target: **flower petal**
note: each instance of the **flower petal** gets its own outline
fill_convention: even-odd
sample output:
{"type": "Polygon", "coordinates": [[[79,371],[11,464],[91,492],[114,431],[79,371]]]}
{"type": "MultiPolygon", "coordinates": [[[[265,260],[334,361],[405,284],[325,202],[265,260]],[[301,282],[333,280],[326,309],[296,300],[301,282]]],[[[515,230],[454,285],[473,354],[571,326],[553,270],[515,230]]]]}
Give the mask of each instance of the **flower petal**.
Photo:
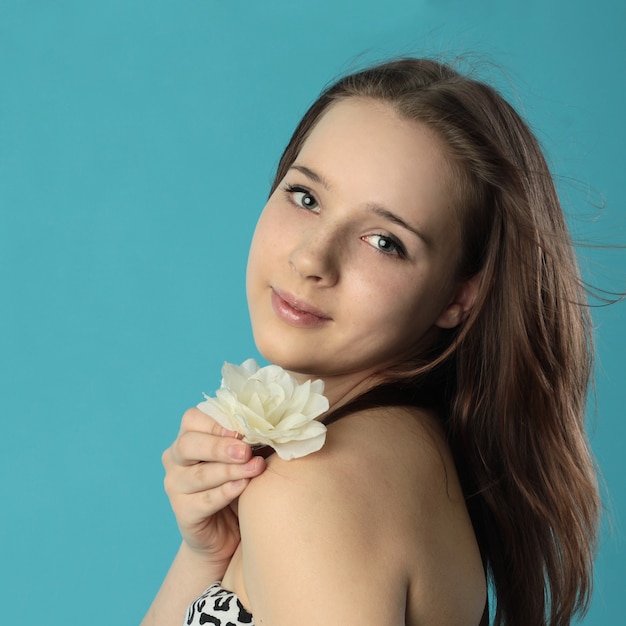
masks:
{"type": "Polygon", "coordinates": [[[210,417],[224,428],[228,430],[237,430],[236,424],[232,419],[230,415],[223,411],[218,402],[211,398],[205,395],[206,400],[198,404],[197,408],[210,417]]]}
{"type": "Polygon", "coordinates": [[[291,441],[283,443],[274,443],[273,446],[278,456],[284,460],[291,460],[295,458],[299,458],[320,450],[324,445],[326,436],[326,432],[324,432],[315,437],[305,440],[291,441]]]}
{"type": "Polygon", "coordinates": [[[322,395],[325,384],[321,380],[307,381],[301,385],[287,372],[278,366],[272,365],[260,368],[254,359],[249,359],[239,366],[223,363],[221,385],[213,398],[207,397],[198,407],[226,428],[233,429],[242,434],[248,443],[272,446],[282,458],[296,458],[320,449],[325,440],[326,428],[321,422],[316,421],[317,417],[328,410],[328,400],[322,395]]]}

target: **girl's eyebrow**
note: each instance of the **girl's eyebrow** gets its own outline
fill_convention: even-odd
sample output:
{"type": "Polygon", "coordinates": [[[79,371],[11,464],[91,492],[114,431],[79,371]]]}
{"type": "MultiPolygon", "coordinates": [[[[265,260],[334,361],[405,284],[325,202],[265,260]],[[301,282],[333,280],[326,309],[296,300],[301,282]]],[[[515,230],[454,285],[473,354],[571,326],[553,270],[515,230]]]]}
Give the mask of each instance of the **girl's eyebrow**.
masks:
{"type": "Polygon", "coordinates": [[[330,183],[322,176],[309,168],[304,166],[294,164],[288,169],[293,169],[298,171],[306,176],[311,180],[316,183],[321,184],[325,189],[329,190],[331,187],[330,183]]]}
{"type": "Polygon", "coordinates": [[[377,215],[402,227],[417,236],[428,248],[432,247],[432,240],[428,237],[425,234],[409,224],[399,216],[381,205],[375,204],[368,204],[368,209],[377,215]]]}
{"type": "MultiPolygon", "coordinates": [[[[422,240],[427,247],[431,247],[432,243],[431,239],[409,224],[399,216],[383,206],[377,204],[371,203],[366,206],[369,210],[379,216],[400,226],[412,233],[422,240]]],[[[289,169],[295,170],[301,173],[314,182],[321,185],[327,190],[331,188],[330,184],[324,177],[308,167],[301,165],[293,164],[289,169]]]]}

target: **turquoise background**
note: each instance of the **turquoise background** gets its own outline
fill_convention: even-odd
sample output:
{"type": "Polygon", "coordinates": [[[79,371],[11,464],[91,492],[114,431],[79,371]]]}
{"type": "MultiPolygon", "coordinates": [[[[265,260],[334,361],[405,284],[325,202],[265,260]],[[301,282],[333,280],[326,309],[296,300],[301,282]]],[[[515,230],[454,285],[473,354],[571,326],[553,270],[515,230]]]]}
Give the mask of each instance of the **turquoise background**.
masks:
{"type": "MultiPolygon", "coordinates": [[[[482,74],[506,92],[535,127],[556,172],[575,236],[589,243],[618,244],[626,242],[625,127],[626,4],[621,0],[510,0],[334,1],[150,0],[0,0],[0,623],[36,623],[105,625],[138,623],[156,591],[177,546],[179,537],[162,486],[161,452],[175,436],[182,412],[217,387],[222,360],[239,362],[255,353],[248,325],[243,283],[247,246],[280,153],[300,115],[328,80],[360,63],[402,53],[455,55],[468,52],[482,64],[482,74]]],[[[624,305],[594,309],[598,346],[597,399],[590,413],[593,445],[604,474],[607,507],[593,605],[584,625],[622,624],[626,553],[623,524],[626,515],[625,466],[624,305]]],[[[626,253],[613,249],[581,248],[586,277],[605,288],[625,289],[626,253]]]]}

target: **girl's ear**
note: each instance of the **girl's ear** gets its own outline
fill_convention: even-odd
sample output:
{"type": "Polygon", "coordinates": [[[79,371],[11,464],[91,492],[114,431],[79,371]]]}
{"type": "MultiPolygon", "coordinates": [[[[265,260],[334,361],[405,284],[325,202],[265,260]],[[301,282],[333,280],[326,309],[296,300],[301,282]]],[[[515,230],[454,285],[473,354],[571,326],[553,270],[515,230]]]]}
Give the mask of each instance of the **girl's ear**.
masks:
{"type": "Polygon", "coordinates": [[[479,279],[479,274],[478,274],[458,285],[450,302],[443,310],[435,322],[435,325],[441,328],[450,329],[455,327],[462,323],[467,317],[471,311],[477,296],[479,279]]]}

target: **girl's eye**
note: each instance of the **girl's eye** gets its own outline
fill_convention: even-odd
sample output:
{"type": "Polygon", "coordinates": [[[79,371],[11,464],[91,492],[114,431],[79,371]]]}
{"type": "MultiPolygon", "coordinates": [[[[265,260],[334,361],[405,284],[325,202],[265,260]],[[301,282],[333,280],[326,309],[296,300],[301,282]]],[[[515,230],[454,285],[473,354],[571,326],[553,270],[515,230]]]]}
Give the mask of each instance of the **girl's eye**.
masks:
{"type": "Polygon", "coordinates": [[[288,186],[286,190],[291,201],[292,201],[298,206],[305,209],[314,211],[318,209],[318,205],[317,201],[311,193],[307,189],[297,186],[288,186]]]}
{"type": "Polygon", "coordinates": [[[400,242],[389,236],[378,234],[374,234],[364,237],[365,240],[377,250],[384,254],[395,255],[401,257],[405,257],[405,251],[400,242]]]}

